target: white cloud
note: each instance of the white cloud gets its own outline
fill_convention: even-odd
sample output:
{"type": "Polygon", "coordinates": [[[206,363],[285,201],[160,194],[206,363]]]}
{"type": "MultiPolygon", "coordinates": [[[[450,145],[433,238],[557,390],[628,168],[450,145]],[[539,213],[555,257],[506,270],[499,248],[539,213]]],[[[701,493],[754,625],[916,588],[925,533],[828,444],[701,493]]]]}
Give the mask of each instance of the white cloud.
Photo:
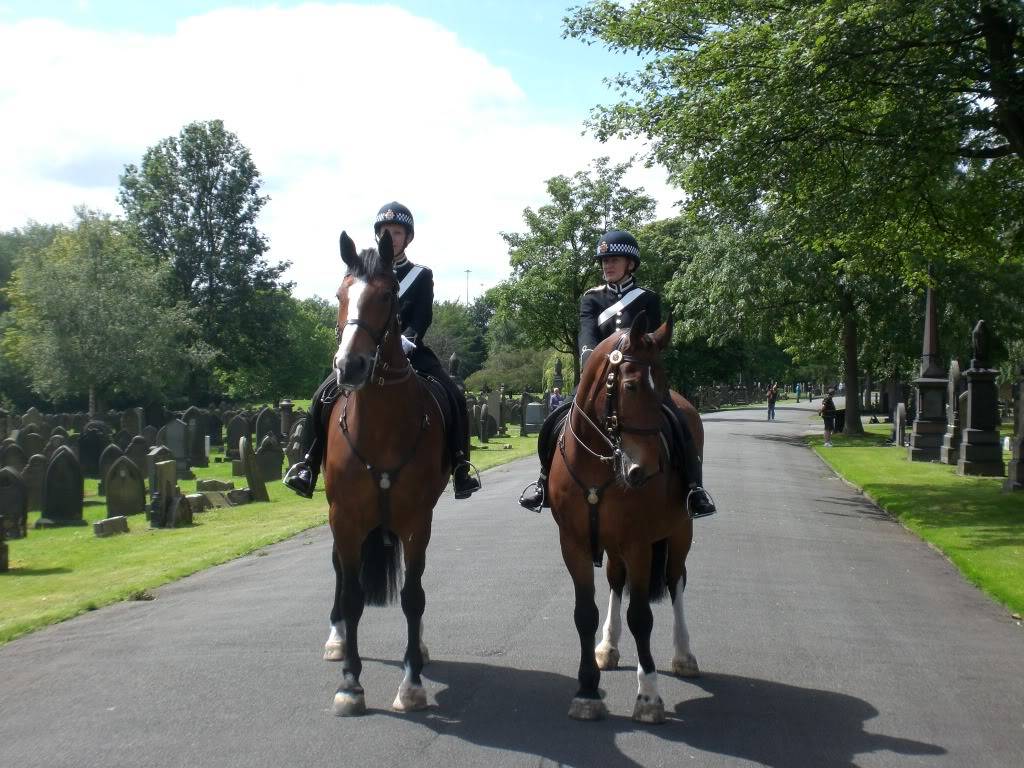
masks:
{"type": "MultiPolygon", "coordinates": [[[[484,54],[464,47],[452,32],[431,21],[389,6],[309,5],[288,9],[222,10],[184,20],[171,35],[157,36],[78,29],[50,20],[0,24],[0,113],[5,137],[0,144],[0,230],[28,221],[69,221],[76,203],[116,212],[117,177],[126,162],[138,162],[145,149],[194,120],[220,118],[252,152],[271,198],[259,223],[271,242],[270,260],[289,260],[298,295],[332,296],[341,273],[336,238],[344,227],[361,247],[372,243],[372,219],[380,204],[396,198],[413,209],[418,233],[409,255],[435,269],[438,299],[464,298],[469,267],[471,296],[507,275],[507,255],[498,231],[521,229],[523,207],[543,203],[545,178],[582,169],[598,154],[627,155],[625,147],[607,147],[579,134],[579,124],[549,124],[532,114],[529,99],[507,71],[490,63],[484,54]]],[[[665,186],[663,173],[639,169],[628,179],[661,199],[659,213],[668,214],[678,194],[665,186]]]]}

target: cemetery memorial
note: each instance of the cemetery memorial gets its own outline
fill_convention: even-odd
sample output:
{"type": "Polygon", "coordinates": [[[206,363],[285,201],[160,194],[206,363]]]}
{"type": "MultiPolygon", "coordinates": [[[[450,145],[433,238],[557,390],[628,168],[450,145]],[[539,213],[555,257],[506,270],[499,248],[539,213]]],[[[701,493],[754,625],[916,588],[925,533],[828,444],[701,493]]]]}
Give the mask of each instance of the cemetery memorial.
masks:
{"type": "Polygon", "coordinates": [[[917,406],[908,448],[908,457],[913,461],[930,461],[939,459],[947,422],[945,400],[947,377],[939,360],[937,311],[932,286],[928,286],[926,294],[926,305],[922,352],[918,377],[914,382],[917,394],[917,406]]]}
{"type": "Polygon", "coordinates": [[[990,368],[988,353],[989,343],[987,327],[983,320],[979,320],[972,333],[973,356],[970,368],[963,373],[967,381],[967,404],[963,424],[957,468],[957,473],[963,475],[1003,476],[1005,472],[999,435],[1000,419],[996,381],[998,372],[990,368]]]}

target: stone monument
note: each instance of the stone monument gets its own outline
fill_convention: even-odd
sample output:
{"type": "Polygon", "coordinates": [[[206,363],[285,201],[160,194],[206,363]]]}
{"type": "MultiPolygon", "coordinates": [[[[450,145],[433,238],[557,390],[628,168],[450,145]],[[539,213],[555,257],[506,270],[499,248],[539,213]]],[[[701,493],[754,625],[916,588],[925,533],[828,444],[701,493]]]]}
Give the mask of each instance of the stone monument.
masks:
{"type": "Polygon", "coordinates": [[[950,361],[946,399],[946,429],[940,451],[940,463],[952,465],[957,463],[959,455],[959,448],[961,437],[961,429],[959,407],[959,397],[961,385],[961,374],[958,361],[954,359],[950,361]]]}
{"type": "Polygon", "coordinates": [[[960,475],[1004,476],[1005,470],[999,436],[1000,419],[998,403],[997,371],[989,367],[988,346],[988,332],[984,320],[979,320],[972,333],[973,355],[970,368],[963,373],[967,381],[967,407],[962,422],[962,435],[957,470],[960,475]]]}
{"type": "Polygon", "coordinates": [[[1024,364],[1019,371],[1017,398],[1015,404],[1015,431],[1011,438],[1011,459],[1007,467],[1007,479],[1003,486],[1003,491],[1024,491],[1024,467],[1022,463],[1024,459],[1024,364]]]}
{"type": "Polygon", "coordinates": [[[948,378],[939,362],[937,312],[932,288],[929,283],[926,294],[926,304],[924,334],[919,376],[914,382],[917,394],[917,406],[908,449],[908,458],[913,461],[927,461],[938,460],[946,428],[945,397],[948,378]]]}

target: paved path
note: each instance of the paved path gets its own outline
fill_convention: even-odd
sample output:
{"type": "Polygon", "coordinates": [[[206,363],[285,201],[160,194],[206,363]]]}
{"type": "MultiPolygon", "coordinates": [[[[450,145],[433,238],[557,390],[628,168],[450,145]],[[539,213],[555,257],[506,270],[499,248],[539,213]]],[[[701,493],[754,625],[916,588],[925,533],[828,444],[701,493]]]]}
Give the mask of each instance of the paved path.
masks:
{"type": "MultiPolygon", "coordinates": [[[[368,609],[361,624],[369,716],[342,720],[328,712],[340,667],[320,661],[332,588],[328,534],[323,528],[155,591],[155,601],[120,603],[0,647],[0,766],[57,768],[197,766],[594,766],[1024,766],[1024,631],[1000,608],[962,580],[946,560],[872,507],[828,470],[798,438],[821,425],[806,407],[781,406],[773,424],[759,410],[708,415],[707,482],[722,512],[698,523],[687,600],[694,649],[705,675],[691,682],[661,677],[670,720],[663,726],[636,726],[630,719],[636,672],[626,667],[602,676],[612,717],[600,723],[577,723],[565,717],[578,663],[570,583],[560,558],[552,519],[519,510],[514,501],[537,467],[530,459],[491,471],[473,504],[445,498],[438,508],[427,573],[427,641],[435,661],[426,670],[431,710],[405,717],[387,711],[399,680],[404,624],[399,607],[368,609]]],[[[655,656],[664,670],[671,654],[671,611],[656,606],[655,656]]],[[[623,644],[623,664],[636,662],[628,633],[623,644]]]]}

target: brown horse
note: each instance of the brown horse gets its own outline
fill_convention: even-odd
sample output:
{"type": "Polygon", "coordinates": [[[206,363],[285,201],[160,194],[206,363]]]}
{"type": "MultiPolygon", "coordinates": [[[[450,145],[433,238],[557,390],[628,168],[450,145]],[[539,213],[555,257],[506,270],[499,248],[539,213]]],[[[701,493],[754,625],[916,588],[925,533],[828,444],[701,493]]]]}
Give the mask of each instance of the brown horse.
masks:
{"type": "MultiPolygon", "coordinates": [[[[630,599],[626,619],[639,651],[638,693],[632,718],[645,722],[664,722],[665,716],[649,641],[654,621],[649,602],[660,600],[668,586],[674,609],[674,673],[685,676],[698,675],[683,614],[683,591],[686,581],[685,560],[692,542],[692,522],[685,511],[685,487],[679,472],[672,469],[663,427],[662,402],[668,389],[659,356],[671,337],[671,320],[651,334],[644,333],[644,315],[639,316],[631,329],[605,339],[592,353],[582,373],[577,393],[559,441],[549,478],[553,516],[558,525],[563,557],[575,587],[575,621],[581,645],[579,688],[569,710],[570,718],[596,720],[608,714],[598,689],[601,669],[616,668],[619,656],[617,647],[621,631],[620,608],[623,589],[628,583],[630,599]],[[594,565],[600,566],[604,553],[608,554],[609,609],[601,644],[594,650],[599,614],[595,601],[594,565]]],[[[685,411],[699,452],[703,446],[703,430],[694,408],[676,393],[672,395],[685,411]]]]}
{"type": "Polygon", "coordinates": [[[394,600],[398,589],[400,561],[404,555],[405,573],[399,597],[409,626],[403,678],[392,707],[400,712],[421,709],[428,705],[420,676],[426,654],[422,641],[422,621],[425,599],[421,581],[431,530],[433,509],[447,483],[450,470],[445,442],[443,412],[423,380],[413,372],[400,343],[397,285],[392,266],[393,254],[390,236],[384,233],[376,250],[370,249],[357,254],[352,240],[343,232],[340,239],[341,255],[348,270],[338,291],[339,346],[334,361],[341,395],[331,410],[324,470],[326,493],[330,506],[329,518],[334,540],[333,558],[338,575],[337,608],[326,658],[342,659],[342,682],[334,698],[334,712],[339,715],[360,715],[366,710],[357,637],[359,621],[365,605],[384,605],[394,600]]]}

